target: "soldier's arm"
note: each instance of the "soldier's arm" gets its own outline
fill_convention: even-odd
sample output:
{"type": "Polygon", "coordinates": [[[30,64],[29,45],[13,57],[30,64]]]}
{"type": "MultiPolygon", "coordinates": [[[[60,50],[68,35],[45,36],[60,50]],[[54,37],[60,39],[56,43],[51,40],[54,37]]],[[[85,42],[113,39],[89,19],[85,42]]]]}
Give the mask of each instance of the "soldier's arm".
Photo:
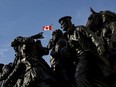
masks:
{"type": "Polygon", "coordinates": [[[54,46],[56,44],[54,44],[52,39],[50,39],[48,43],[47,47],[50,51],[54,46]]]}
{"type": "Polygon", "coordinates": [[[20,73],[23,71],[24,65],[21,63],[20,63],[16,66],[15,66],[14,70],[12,72],[7,78],[4,82],[3,85],[3,86],[7,87],[8,83],[9,85],[11,81],[14,85],[18,78],[19,75],[20,77],[20,73]]]}
{"type": "Polygon", "coordinates": [[[90,38],[93,43],[96,47],[99,54],[102,55],[105,51],[104,44],[105,46],[103,39],[100,37],[96,35],[96,34],[86,27],[82,26],[84,27],[79,28],[81,29],[81,33],[82,31],[84,35],[85,34],[88,38],[90,38]]]}
{"type": "Polygon", "coordinates": [[[111,29],[111,33],[112,31],[111,36],[111,43],[115,43],[116,46],[116,22],[112,22],[111,24],[110,22],[109,29],[111,29]]]}
{"type": "Polygon", "coordinates": [[[0,75],[0,81],[5,80],[7,78],[10,73],[10,69],[5,65],[3,68],[3,70],[1,74],[0,75]]]}

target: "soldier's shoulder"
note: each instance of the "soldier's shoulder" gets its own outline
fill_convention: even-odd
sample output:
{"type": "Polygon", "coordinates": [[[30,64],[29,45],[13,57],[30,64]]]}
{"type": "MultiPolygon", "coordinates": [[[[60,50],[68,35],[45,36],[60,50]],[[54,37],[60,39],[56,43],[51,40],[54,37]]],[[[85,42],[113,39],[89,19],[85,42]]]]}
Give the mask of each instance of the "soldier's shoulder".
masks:
{"type": "Polygon", "coordinates": [[[75,26],[76,30],[83,30],[87,28],[87,27],[83,25],[78,25],[80,26],[75,26]]]}

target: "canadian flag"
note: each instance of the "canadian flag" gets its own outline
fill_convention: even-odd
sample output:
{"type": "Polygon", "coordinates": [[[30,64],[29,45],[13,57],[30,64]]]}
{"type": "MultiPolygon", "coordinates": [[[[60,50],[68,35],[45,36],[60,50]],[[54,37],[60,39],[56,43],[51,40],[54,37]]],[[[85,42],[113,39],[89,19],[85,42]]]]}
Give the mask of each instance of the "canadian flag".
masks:
{"type": "Polygon", "coordinates": [[[49,26],[43,26],[42,30],[52,30],[52,25],[47,25],[49,26]]]}

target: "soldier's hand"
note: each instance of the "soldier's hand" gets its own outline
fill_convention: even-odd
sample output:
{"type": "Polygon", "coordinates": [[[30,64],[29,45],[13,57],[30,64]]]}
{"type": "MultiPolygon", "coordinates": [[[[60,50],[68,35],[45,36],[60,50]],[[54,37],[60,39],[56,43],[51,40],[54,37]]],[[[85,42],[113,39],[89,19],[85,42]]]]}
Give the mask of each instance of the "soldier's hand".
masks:
{"type": "Polygon", "coordinates": [[[43,37],[43,32],[40,32],[39,34],[41,38],[41,39],[45,37],[43,37]]]}
{"type": "Polygon", "coordinates": [[[105,50],[104,45],[99,45],[97,48],[97,50],[99,54],[100,55],[104,54],[105,50]]]}

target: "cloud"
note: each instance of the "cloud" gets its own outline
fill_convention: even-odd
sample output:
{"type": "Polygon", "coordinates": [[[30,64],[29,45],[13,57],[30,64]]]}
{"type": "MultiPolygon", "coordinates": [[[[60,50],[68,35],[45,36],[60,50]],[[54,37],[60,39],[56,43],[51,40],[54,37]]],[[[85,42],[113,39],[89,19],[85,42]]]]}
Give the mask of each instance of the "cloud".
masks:
{"type": "Polygon", "coordinates": [[[7,48],[0,48],[0,62],[3,63],[5,61],[6,57],[6,55],[9,49],[7,48]]]}
{"type": "Polygon", "coordinates": [[[3,48],[1,49],[0,50],[0,56],[3,60],[5,57],[5,53],[9,51],[8,50],[7,48],[3,48]]]}
{"type": "Polygon", "coordinates": [[[0,44],[0,63],[7,63],[11,62],[11,54],[13,53],[9,44],[0,44]]]}
{"type": "Polygon", "coordinates": [[[87,20],[88,20],[88,17],[90,14],[89,10],[81,10],[83,11],[79,10],[78,10],[75,15],[74,22],[76,25],[85,25],[87,20]]]}

